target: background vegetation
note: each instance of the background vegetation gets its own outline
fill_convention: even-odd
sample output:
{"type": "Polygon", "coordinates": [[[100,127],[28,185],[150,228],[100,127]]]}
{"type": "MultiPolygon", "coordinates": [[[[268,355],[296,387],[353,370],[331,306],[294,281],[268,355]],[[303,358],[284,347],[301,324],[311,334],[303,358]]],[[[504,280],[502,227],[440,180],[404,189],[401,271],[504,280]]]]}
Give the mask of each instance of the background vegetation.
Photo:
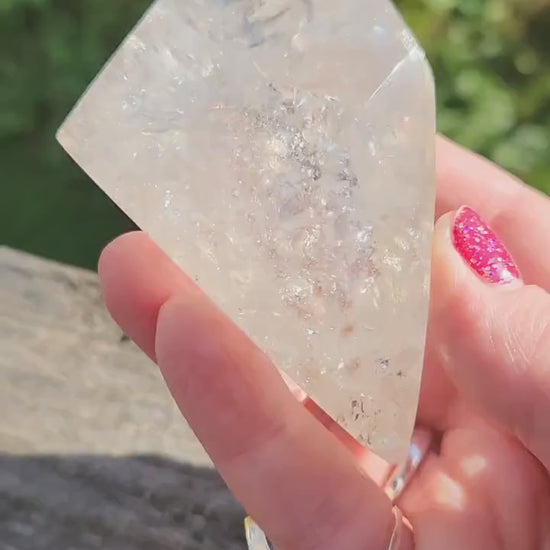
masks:
{"type": "MultiPolygon", "coordinates": [[[[132,225],[69,160],[53,139],[54,131],[83,90],[146,7],[149,0],[0,0],[0,179],[2,193],[0,199],[0,242],[67,262],[93,267],[102,244],[132,225]]],[[[424,46],[434,67],[438,86],[439,120],[440,131],[500,163],[540,189],[550,193],[550,0],[397,0],[398,4],[424,46]]]]}

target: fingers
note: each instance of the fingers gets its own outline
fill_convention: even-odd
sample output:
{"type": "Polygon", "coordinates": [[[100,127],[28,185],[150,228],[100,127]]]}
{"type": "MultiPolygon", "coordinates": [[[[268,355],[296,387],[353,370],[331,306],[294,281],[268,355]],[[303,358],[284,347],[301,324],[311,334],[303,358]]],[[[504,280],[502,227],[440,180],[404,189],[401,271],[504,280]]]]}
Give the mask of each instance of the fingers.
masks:
{"type": "Polygon", "coordinates": [[[517,549],[543,548],[547,523],[546,518],[550,517],[550,501],[544,489],[547,485],[548,479],[537,461],[523,447],[518,441],[487,425],[479,425],[474,427],[451,429],[445,433],[438,454],[429,455],[400,501],[400,505],[414,526],[416,547],[451,550],[501,550],[505,547],[517,549]]]}
{"type": "MultiPolygon", "coordinates": [[[[156,324],[160,308],[171,296],[198,290],[194,282],[188,277],[143,232],[132,232],[118,238],[108,245],[101,256],[99,263],[100,280],[105,301],[112,316],[138,346],[154,360],[156,324]]],[[[366,449],[330,418],[288,377],[283,378],[297,401],[302,403],[305,409],[330,431],[355,457],[358,462],[374,481],[381,483],[387,476],[389,467],[387,463],[366,449]]]]}
{"type": "Polygon", "coordinates": [[[275,368],[247,337],[203,296],[189,292],[169,300],[161,309],[157,326],[156,349],[157,359],[169,387],[181,410],[235,495],[268,533],[278,547],[286,549],[329,548],[361,548],[360,541],[372,540],[372,549],[385,549],[391,528],[390,503],[372,481],[362,474],[351,454],[294,399],[275,368]]]}
{"type": "Polygon", "coordinates": [[[156,322],[161,305],[173,295],[197,288],[193,281],[185,275],[149,237],[142,232],[132,232],[119,237],[107,246],[101,256],[98,268],[101,286],[105,302],[113,318],[148,356],[154,359],[156,322]]]}
{"type": "MultiPolygon", "coordinates": [[[[540,193],[528,187],[494,164],[440,136],[437,142],[437,217],[446,212],[456,210],[463,204],[469,204],[483,216],[505,241],[512,254],[521,266],[523,278],[528,282],[550,291],[550,255],[543,252],[550,249],[550,201],[540,193]]],[[[463,401],[457,398],[456,389],[439,366],[436,331],[431,328],[439,324],[438,318],[431,315],[419,406],[420,422],[438,429],[447,429],[468,415],[468,409],[463,407],[463,401]]],[[[432,291],[432,301],[439,300],[436,290],[432,291]]],[[[453,315],[448,310],[445,315],[453,315]]]]}
{"type": "Polygon", "coordinates": [[[389,502],[375,484],[363,474],[351,452],[337,441],[346,437],[337,430],[333,434],[315,419],[322,413],[309,399],[303,407],[299,404],[268,360],[200,293],[195,285],[143,233],[131,233],[116,240],[108,246],[100,260],[100,273],[103,292],[111,313],[121,326],[151,357],[155,358],[155,336],[160,311],[158,338],[159,363],[183,412],[235,493],[282,549],[333,548],[363,548],[365,539],[371,541],[374,549],[387,547],[392,519],[389,502]]]}
{"type": "Polygon", "coordinates": [[[460,392],[491,417],[504,425],[519,438],[546,467],[550,469],[550,341],[550,295],[540,287],[524,285],[520,278],[519,270],[498,239],[471,210],[463,209],[456,213],[444,216],[436,225],[434,252],[430,339],[434,346],[433,352],[460,392]]]}
{"type": "Polygon", "coordinates": [[[437,217],[446,212],[457,209],[463,204],[468,204],[482,215],[506,242],[508,248],[521,266],[524,280],[550,290],[550,254],[544,253],[550,249],[550,200],[538,191],[530,188],[499,167],[477,155],[443,138],[437,138],[437,217]]]}

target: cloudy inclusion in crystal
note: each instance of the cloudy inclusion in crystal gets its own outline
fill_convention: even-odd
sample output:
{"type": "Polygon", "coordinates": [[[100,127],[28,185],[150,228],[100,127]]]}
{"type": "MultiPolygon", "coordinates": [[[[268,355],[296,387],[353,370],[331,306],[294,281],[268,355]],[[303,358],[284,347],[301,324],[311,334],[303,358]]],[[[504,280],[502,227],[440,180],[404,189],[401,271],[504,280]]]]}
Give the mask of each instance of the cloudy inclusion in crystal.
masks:
{"type": "Polygon", "coordinates": [[[392,5],[385,0],[358,3],[354,0],[245,0],[220,2],[212,0],[158,0],[126,41],[61,128],[58,138],[73,157],[133,220],[143,228],[277,364],[353,435],[389,460],[398,461],[406,453],[417,406],[427,314],[430,246],[434,201],[434,150],[435,128],[433,81],[422,52],[392,5]]]}

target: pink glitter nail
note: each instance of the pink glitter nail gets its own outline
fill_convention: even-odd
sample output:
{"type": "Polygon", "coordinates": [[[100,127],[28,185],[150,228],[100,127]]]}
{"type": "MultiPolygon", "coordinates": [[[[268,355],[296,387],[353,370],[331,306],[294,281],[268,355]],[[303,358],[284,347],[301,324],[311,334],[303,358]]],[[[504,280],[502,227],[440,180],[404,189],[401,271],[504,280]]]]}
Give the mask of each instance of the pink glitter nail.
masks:
{"type": "Polygon", "coordinates": [[[521,278],[519,270],[510,254],[493,230],[486,224],[474,210],[464,205],[457,211],[452,230],[453,245],[462,257],[479,276],[486,281],[497,284],[506,284],[521,278]]]}

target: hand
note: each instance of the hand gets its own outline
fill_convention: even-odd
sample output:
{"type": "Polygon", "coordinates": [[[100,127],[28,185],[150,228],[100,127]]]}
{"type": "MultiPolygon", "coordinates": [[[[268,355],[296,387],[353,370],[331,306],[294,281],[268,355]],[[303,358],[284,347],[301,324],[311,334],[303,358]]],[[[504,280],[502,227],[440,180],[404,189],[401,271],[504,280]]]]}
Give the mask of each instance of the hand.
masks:
{"type": "MultiPolygon", "coordinates": [[[[441,435],[441,447],[428,456],[398,503],[413,528],[403,538],[400,550],[503,550],[550,550],[550,294],[550,201],[487,162],[443,139],[438,141],[438,220],[435,233],[431,311],[418,421],[441,435]],[[484,255],[460,224],[472,212],[456,209],[467,203],[489,222],[518,264],[522,280],[510,257],[507,271],[494,264],[494,255],[484,255]],[[472,254],[480,255],[486,269],[477,274],[471,265],[472,254]]],[[[364,474],[374,459],[295,388],[291,392],[273,365],[143,233],[123,235],[105,249],[99,268],[106,303],[115,320],[159,366],[180,409],[214,461],[229,487],[280,550],[387,550],[393,523],[390,503],[375,481],[364,474]]]]}

